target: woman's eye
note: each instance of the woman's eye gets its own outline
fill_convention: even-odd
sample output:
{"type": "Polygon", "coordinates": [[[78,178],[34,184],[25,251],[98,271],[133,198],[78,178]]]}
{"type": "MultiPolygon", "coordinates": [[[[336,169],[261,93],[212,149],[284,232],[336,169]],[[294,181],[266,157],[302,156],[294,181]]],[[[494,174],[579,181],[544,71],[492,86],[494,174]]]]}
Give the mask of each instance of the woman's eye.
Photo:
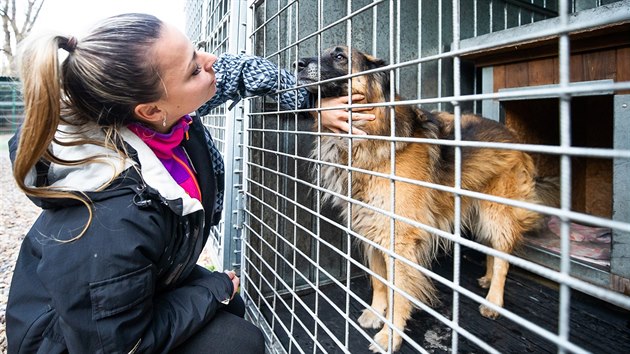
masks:
{"type": "Polygon", "coordinates": [[[196,67],[193,73],[193,76],[198,75],[201,71],[201,66],[198,64],[196,64],[196,67]]]}

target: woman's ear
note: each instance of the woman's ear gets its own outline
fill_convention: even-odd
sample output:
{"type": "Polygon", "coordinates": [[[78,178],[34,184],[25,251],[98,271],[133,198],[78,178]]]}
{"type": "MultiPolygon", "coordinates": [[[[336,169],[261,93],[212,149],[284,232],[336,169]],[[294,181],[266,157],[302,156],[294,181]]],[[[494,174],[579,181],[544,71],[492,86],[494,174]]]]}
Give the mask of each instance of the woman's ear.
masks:
{"type": "Polygon", "coordinates": [[[158,108],[156,104],[152,103],[147,103],[145,104],[139,104],[135,107],[134,112],[137,118],[148,123],[153,124],[161,124],[164,117],[164,112],[158,108]]]}

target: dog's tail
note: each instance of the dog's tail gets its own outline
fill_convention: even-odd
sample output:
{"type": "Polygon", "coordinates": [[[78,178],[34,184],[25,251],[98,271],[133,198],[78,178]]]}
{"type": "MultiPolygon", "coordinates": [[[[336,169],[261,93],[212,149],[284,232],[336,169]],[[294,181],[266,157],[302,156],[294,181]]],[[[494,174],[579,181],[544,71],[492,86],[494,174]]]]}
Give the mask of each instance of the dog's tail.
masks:
{"type": "Polygon", "coordinates": [[[559,177],[554,177],[548,176],[546,177],[537,177],[535,180],[536,185],[535,186],[537,195],[539,200],[542,205],[553,207],[560,207],[560,188],[559,177]]]}

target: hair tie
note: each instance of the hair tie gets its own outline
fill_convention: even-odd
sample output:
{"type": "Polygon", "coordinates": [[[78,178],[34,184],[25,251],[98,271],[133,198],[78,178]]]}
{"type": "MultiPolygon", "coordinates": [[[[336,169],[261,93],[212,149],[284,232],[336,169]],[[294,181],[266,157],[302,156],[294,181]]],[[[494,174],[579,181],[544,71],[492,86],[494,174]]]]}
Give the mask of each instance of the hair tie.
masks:
{"type": "Polygon", "coordinates": [[[75,51],[77,45],[77,41],[76,37],[72,36],[69,36],[66,41],[66,42],[61,44],[60,47],[68,52],[74,52],[74,49],[75,51]]]}

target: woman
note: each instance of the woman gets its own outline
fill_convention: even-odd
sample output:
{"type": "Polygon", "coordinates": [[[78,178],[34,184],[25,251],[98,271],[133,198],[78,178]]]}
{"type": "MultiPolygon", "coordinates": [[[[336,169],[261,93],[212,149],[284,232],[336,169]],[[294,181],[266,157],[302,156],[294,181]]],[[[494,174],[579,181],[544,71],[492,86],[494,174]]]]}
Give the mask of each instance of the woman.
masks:
{"type": "MultiPolygon", "coordinates": [[[[21,53],[21,71],[26,117],[20,132],[9,142],[16,183],[43,211],[24,240],[12,280],[6,318],[9,353],[106,353],[113,352],[250,353],[265,352],[261,330],[243,319],[245,307],[237,292],[240,279],[232,272],[209,272],[195,263],[221,211],[222,185],[222,161],[204,125],[187,114],[201,108],[203,112],[229,99],[237,100],[244,96],[268,94],[294,86],[293,78],[282,70],[279,81],[277,68],[262,58],[240,56],[219,57],[197,51],[179,30],[147,14],[126,14],[106,19],[80,42],[73,37],[52,36],[29,39],[21,53]],[[59,65],[58,48],[67,50],[67,58],[59,65]]],[[[347,130],[346,110],[326,111],[322,120],[330,130],[347,130]]],[[[310,99],[304,89],[297,95],[289,90],[279,96],[280,103],[288,108],[303,107],[310,99]]],[[[372,119],[370,115],[353,113],[353,119],[372,119]]],[[[347,99],[341,98],[321,104],[340,105],[347,99]]]]}

